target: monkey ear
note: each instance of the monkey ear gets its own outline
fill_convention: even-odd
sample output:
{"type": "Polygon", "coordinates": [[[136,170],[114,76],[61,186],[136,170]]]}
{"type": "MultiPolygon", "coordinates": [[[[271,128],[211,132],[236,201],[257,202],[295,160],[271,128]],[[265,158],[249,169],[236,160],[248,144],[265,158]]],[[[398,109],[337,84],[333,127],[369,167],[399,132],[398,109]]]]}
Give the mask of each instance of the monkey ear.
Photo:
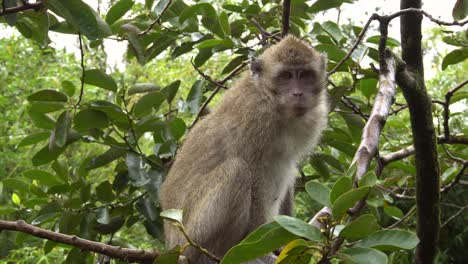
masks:
{"type": "Polygon", "coordinates": [[[262,72],[263,65],[262,64],[262,60],[254,57],[252,57],[251,60],[250,64],[250,68],[252,73],[252,75],[257,76],[262,72]]]}

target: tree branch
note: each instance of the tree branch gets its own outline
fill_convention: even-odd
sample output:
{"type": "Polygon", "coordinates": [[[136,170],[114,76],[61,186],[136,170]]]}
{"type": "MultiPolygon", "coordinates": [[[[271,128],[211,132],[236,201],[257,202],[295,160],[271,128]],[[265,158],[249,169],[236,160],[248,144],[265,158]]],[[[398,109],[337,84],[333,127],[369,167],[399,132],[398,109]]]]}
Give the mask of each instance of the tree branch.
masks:
{"type": "Polygon", "coordinates": [[[397,81],[402,90],[409,107],[415,153],[416,179],[417,231],[420,242],[416,250],[416,263],[433,263],[437,252],[440,222],[439,217],[440,213],[439,204],[439,170],[435,131],[432,120],[431,101],[427,93],[424,81],[424,69],[423,65],[421,24],[423,11],[418,11],[422,4],[420,0],[401,0],[400,6],[402,10],[391,16],[395,17],[401,15],[400,29],[401,35],[402,57],[407,66],[397,71],[397,81]]]}
{"type": "Polygon", "coordinates": [[[290,24],[289,18],[290,16],[290,12],[291,0],[283,0],[283,4],[282,21],[282,37],[286,36],[289,32],[290,24]]]}
{"type": "Polygon", "coordinates": [[[152,263],[159,256],[158,252],[133,249],[117,247],[94,241],[83,239],[75,236],[67,235],[51,231],[35,226],[28,224],[24,220],[8,221],[0,220],[0,230],[9,230],[21,232],[52,241],[70,245],[85,251],[91,251],[124,261],[143,263],[152,263]]]}
{"type": "Polygon", "coordinates": [[[18,13],[18,12],[32,9],[37,12],[38,11],[44,7],[44,3],[42,1],[38,1],[40,2],[30,3],[26,2],[22,5],[9,8],[5,8],[0,11],[0,16],[6,15],[9,14],[18,13]]]}

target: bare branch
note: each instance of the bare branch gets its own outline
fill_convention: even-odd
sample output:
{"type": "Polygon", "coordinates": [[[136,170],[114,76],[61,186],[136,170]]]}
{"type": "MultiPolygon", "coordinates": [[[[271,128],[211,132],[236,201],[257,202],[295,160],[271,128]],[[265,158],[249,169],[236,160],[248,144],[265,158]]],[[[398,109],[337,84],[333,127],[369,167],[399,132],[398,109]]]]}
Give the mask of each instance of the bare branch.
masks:
{"type": "Polygon", "coordinates": [[[283,4],[282,23],[282,37],[286,36],[288,34],[290,25],[289,16],[290,18],[290,12],[291,0],[283,0],[283,4]]]}
{"type": "Polygon", "coordinates": [[[450,115],[450,108],[449,110],[450,102],[451,98],[456,92],[467,84],[468,84],[468,80],[465,80],[465,81],[458,85],[454,88],[448,91],[445,96],[445,101],[443,105],[444,107],[444,119],[443,123],[444,131],[444,138],[449,139],[450,137],[449,121],[450,115]]]}
{"type": "Polygon", "coordinates": [[[391,229],[396,227],[402,223],[403,222],[410,217],[415,214],[416,210],[416,207],[412,207],[408,212],[407,214],[403,216],[403,217],[393,224],[387,227],[387,228],[391,229]]]}
{"type": "Polygon", "coordinates": [[[400,4],[401,10],[389,18],[400,16],[400,23],[402,58],[406,64],[402,71],[397,71],[396,79],[409,106],[413,142],[415,149],[416,187],[416,203],[418,215],[417,222],[417,234],[420,241],[416,249],[415,263],[433,263],[436,256],[440,225],[439,217],[440,213],[439,203],[440,197],[440,171],[439,167],[435,132],[432,113],[432,105],[424,83],[424,69],[422,47],[422,33],[421,24],[423,11],[419,11],[422,4],[422,0],[401,0],[400,4]],[[404,78],[401,73],[405,73],[404,78]],[[408,80],[408,76],[413,77],[408,80]]]}
{"type": "Polygon", "coordinates": [[[379,16],[377,14],[373,14],[368,20],[359,34],[351,48],[345,56],[338,63],[329,73],[328,71],[328,76],[329,76],[335,73],[344,63],[344,62],[350,58],[352,54],[357,48],[361,42],[370,25],[372,21],[378,19],[379,16]]]}
{"type": "Polygon", "coordinates": [[[441,228],[445,227],[448,223],[459,215],[464,212],[464,210],[468,209],[468,204],[467,206],[461,207],[457,212],[444,222],[441,226],[441,228]]]}
{"type": "Polygon", "coordinates": [[[31,10],[31,9],[37,12],[37,11],[41,10],[44,6],[43,0],[38,2],[32,3],[24,2],[24,4],[22,5],[9,8],[5,8],[0,11],[0,16],[16,13],[21,12],[19,11],[31,10]]]}
{"type": "Polygon", "coordinates": [[[462,21],[450,21],[452,22],[447,21],[443,21],[435,18],[431,15],[425,11],[419,8],[407,8],[399,11],[393,14],[388,16],[390,20],[396,18],[405,14],[415,13],[424,15],[426,17],[433,22],[439,25],[452,26],[463,26],[468,23],[468,19],[466,19],[462,21]]]}
{"type": "Polygon", "coordinates": [[[94,241],[84,239],[74,236],[67,235],[55,232],[31,225],[22,220],[12,221],[8,221],[0,220],[0,230],[8,230],[17,231],[32,235],[36,237],[43,238],[48,240],[73,246],[82,250],[95,252],[101,254],[124,261],[143,263],[152,263],[159,256],[158,252],[133,249],[117,247],[94,241]]]}

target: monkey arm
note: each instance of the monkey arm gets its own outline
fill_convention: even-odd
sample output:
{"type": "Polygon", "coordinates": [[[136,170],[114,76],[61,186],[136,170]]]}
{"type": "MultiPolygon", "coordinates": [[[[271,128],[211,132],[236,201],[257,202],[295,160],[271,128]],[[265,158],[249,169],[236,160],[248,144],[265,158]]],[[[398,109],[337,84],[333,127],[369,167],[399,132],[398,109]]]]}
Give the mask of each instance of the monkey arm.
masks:
{"type": "MultiPolygon", "coordinates": [[[[234,158],[225,161],[207,174],[201,175],[191,175],[190,177],[198,178],[197,184],[204,188],[190,188],[189,193],[181,197],[184,199],[183,203],[187,213],[184,216],[184,225],[188,235],[191,239],[217,256],[221,257],[233,246],[240,242],[244,237],[248,231],[251,201],[251,178],[248,166],[242,159],[234,158]]],[[[210,260],[194,248],[190,247],[184,253],[190,261],[190,263],[210,263],[210,260]]],[[[170,246],[186,243],[185,239],[179,231],[174,229],[169,229],[166,236],[172,238],[177,237],[170,246]]],[[[170,204],[166,204],[165,209],[170,208],[170,204]]]]}
{"type": "Polygon", "coordinates": [[[281,205],[279,212],[280,215],[287,215],[291,216],[293,215],[294,199],[294,186],[293,186],[288,189],[288,190],[281,205]]]}

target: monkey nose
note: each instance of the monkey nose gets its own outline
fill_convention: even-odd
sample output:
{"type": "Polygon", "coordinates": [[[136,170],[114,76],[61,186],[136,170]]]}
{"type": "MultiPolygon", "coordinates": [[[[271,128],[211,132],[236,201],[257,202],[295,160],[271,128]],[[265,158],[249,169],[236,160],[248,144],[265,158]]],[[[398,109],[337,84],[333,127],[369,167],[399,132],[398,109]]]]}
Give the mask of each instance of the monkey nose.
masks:
{"type": "Polygon", "coordinates": [[[304,94],[301,92],[293,92],[293,96],[298,97],[300,97],[304,94]]]}

